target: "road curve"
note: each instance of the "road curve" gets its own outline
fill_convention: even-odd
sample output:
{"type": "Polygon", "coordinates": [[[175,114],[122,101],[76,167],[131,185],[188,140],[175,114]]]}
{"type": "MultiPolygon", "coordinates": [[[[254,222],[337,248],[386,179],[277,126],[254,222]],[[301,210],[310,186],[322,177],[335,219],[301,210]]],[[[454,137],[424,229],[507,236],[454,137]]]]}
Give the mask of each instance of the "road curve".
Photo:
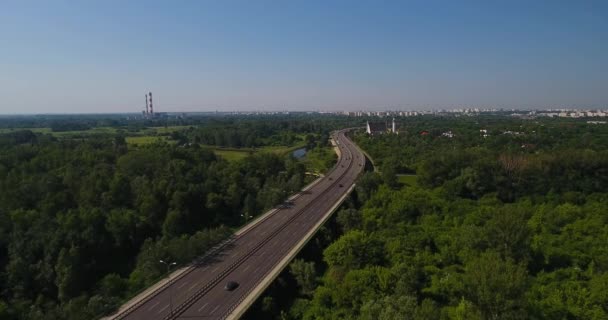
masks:
{"type": "Polygon", "coordinates": [[[339,150],[338,162],[332,170],[309,189],[297,195],[279,209],[256,221],[246,231],[234,236],[216,252],[209,254],[175,277],[165,285],[161,286],[140,300],[109,318],[117,320],[125,319],[134,320],[177,319],[223,319],[235,317],[235,310],[269,274],[280,262],[289,257],[290,252],[311,232],[333,207],[349,190],[365,166],[365,157],[361,152],[345,134],[347,130],[333,132],[332,137],[339,150]],[[228,281],[236,281],[239,285],[234,291],[228,291],[223,288],[228,281]]]}

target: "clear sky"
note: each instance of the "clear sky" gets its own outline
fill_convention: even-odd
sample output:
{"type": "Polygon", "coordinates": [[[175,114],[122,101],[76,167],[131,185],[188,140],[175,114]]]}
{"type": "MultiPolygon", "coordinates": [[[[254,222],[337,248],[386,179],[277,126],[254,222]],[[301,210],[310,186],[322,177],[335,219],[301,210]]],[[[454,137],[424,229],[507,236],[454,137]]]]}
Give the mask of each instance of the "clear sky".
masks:
{"type": "Polygon", "coordinates": [[[551,106],[608,107],[608,1],[532,1],[405,1],[230,1],[114,1],[6,0],[0,2],[0,114],[30,113],[137,112],[144,108],[144,92],[153,91],[157,111],[254,110],[299,110],[418,109],[439,107],[488,106],[529,108],[551,106]]]}

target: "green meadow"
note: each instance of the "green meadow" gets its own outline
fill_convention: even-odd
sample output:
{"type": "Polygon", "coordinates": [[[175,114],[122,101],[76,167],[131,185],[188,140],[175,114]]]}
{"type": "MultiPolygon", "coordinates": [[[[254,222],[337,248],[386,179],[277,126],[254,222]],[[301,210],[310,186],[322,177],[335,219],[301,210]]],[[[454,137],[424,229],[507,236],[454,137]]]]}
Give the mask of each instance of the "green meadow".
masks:
{"type": "MultiPolygon", "coordinates": [[[[86,130],[60,131],[53,131],[50,127],[36,128],[0,128],[0,134],[13,132],[21,130],[29,130],[36,133],[49,134],[57,138],[81,138],[89,136],[114,135],[119,132],[124,133],[127,144],[134,147],[160,142],[175,143],[168,135],[174,132],[188,128],[191,126],[164,126],[162,127],[146,127],[136,130],[126,127],[96,127],[86,130]]],[[[268,152],[282,155],[286,155],[306,145],[302,141],[292,146],[265,146],[254,148],[233,148],[221,147],[210,145],[202,145],[205,147],[212,149],[215,154],[229,161],[237,161],[242,159],[253,153],[268,152]]],[[[304,135],[299,136],[303,140],[304,135]]],[[[320,164],[319,167],[324,167],[320,164]]]]}
{"type": "Polygon", "coordinates": [[[415,175],[398,175],[398,181],[401,185],[406,186],[416,186],[418,185],[417,180],[417,176],[415,175]]]}
{"type": "Polygon", "coordinates": [[[266,146],[255,148],[225,148],[214,146],[209,145],[205,145],[205,147],[212,149],[216,155],[220,156],[229,161],[237,161],[242,159],[253,153],[260,153],[262,152],[273,153],[281,155],[286,155],[300,148],[304,147],[303,142],[294,146],[289,147],[287,146],[266,146]]]}

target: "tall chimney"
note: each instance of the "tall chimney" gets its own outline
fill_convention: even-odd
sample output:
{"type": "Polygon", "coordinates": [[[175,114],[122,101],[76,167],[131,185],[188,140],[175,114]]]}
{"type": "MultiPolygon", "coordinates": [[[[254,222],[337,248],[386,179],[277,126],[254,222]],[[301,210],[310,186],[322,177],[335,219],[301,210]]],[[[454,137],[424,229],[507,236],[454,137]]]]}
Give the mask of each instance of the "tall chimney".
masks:
{"type": "Polygon", "coordinates": [[[145,98],[145,108],[146,106],[145,112],[146,116],[149,112],[148,100],[148,96],[146,93],[145,98]]]}
{"type": "Polygon", "coordinates": [[[154,115],[153,104],[152,94],[153,93],[149,92],[149,106],[150,114],[153,115],[154,115]]]}

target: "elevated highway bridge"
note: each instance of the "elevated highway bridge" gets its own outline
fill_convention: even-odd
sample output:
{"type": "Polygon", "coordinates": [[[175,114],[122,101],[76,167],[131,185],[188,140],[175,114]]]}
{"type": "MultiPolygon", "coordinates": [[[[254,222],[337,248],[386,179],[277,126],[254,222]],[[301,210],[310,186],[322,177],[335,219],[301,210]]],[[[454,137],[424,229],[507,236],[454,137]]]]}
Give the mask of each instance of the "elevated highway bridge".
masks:
{"type": "Polygon", "coordinates": [[[323,177],[317,180],[305,190],[291,197],[288,204],[272,210],[250,223],[224,243],[190,265],[172,274],[168,279],[157,284],[127,303],[114,315],[106,318],[115,320],[216,319],[239,319],[244,313],[297,254],[344,200],[353,189],[355,181],[365,167],[365,157],[355,144],[346,136],[347,129],[332,133],[332,139],[338,155],[337,164],[323,177]],[[239,285],[231,291],[224,288],[228,282],[235,282],[239,285]]]}

